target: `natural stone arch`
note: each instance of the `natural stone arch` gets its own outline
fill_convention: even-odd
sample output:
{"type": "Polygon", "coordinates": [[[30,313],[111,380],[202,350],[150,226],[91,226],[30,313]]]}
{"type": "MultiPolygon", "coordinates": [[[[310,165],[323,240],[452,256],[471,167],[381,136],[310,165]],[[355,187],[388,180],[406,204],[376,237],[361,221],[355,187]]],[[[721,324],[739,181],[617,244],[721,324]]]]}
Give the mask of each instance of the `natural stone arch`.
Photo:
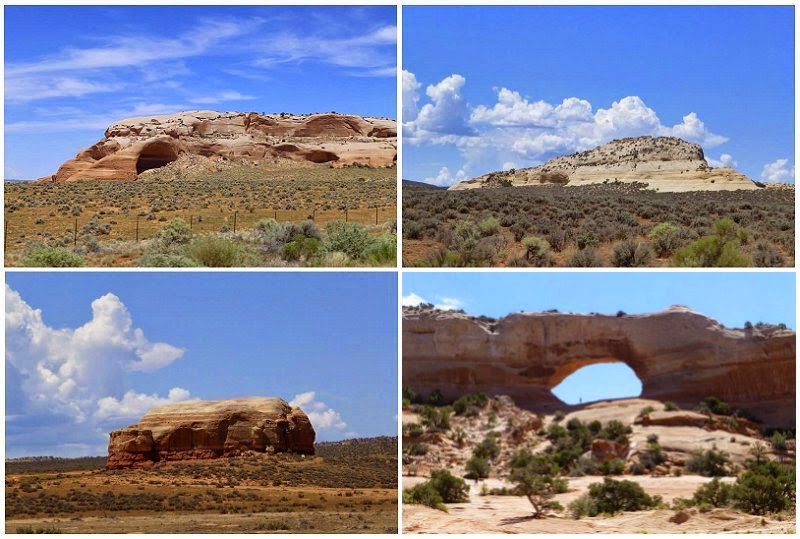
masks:
{"type": "Polygon", "coordinates": [[[136,160],[136,171],[137,175],[147,170],[160,168],[174,161],[178,158],[178,153],[174,146],[168,142],[164,141],[154,141],[143,147],[136,160]]]}
{"type": "Polygon", "coordinates": [[[793,427],[795,422],[795,332],[775,326],[746,329],[732,329],[687,308],[677,306],[658,313],[625,316],[552,313],[518,313],[493,322],[459,313],[420,309],[405,309],[403,320],[403,384],[421,395],[438,389],[448,400],[467,393],[482,392],[491,395],[508,395],[523,407],[544,412],[563,409],[565,405],[551,393],[551,389],[567,376],[582,366],[613,361],[625,362],[642,382],[642,398],[673,402],[688,408],[696,406],[701,399],[713,395],[749,412],[769,426],[793,427]]]}

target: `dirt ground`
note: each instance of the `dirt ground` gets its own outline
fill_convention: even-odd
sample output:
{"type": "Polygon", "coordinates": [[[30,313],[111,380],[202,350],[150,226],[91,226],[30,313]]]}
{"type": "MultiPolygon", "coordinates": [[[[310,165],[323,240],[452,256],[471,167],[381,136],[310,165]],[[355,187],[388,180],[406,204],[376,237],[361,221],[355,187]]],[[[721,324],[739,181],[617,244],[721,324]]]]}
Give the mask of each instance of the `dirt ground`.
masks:
{"type": "MultiPolygon", "coordinates": [[[[689,519],[681,524],[670,521],[676,512],[663,509],[620,514],[610,517],[597,517],[574,520],[563,514],[540,519],[531,519],[531,506],[523,496],[480,496],[483,480],[477,483],[470,481],[470,499],[468,503],[448,504],[448,513],[417,505],[404,505],[402,525],[405,533],[782,533],[794,533],[796,520],[794,515],[784,518],[751,516],[725,509],[716,509],[703,513],[696,510],[688,510],[689,519]]],[[[690,497],[698,486],[711,479],[697,476],[663,477],[632,476],[624,478],[640,483],[649,494],[661,495],[667,502],[677,497],[690,497]]],[[[589,484],[603,480],[597,477],[569,478],[569,491],[556,496],[556,500],[565,506],[586,491],[589,484]]],[[[407,488],[427,478],[403,477],[403,487],[407,488]]],[[[486,480],[488,488],[510,486],[499,480],[486,480]]]]}
{"type": "Polygon", "coordinates": [[[282,455],[263,455],[212,460],[165,463],[147,468],[124,470],[108,470],[89,459],[84,469],[73,469],[61,463],[52,465],[44,464],[7,463],[6,478],[5,531],[9,533],[48,530],[69,533],[397,533],[397,472],[396,441],[389,443],[377,439],[360,447],[326,448],[327,456],[306,457],[282,455]]]}

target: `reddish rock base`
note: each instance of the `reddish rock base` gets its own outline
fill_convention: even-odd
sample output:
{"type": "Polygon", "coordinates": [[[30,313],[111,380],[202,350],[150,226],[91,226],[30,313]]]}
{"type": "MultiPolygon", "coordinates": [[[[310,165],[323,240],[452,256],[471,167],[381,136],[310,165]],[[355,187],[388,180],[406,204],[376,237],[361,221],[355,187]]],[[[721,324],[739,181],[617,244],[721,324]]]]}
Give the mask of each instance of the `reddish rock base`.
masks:
{"type": "Polygon", "coordinates": [[[306,414],[298,408],[292,408],[283,399],[252,397],[217,401],[193,401],[154,408],[147,413],[139,423],[110,433],[107,468],[116,469],[151,465],[155,462],[206,459],[240,455],[246,452],[289,452],[307,454],[314,454],[315,432],[306,414]]]}

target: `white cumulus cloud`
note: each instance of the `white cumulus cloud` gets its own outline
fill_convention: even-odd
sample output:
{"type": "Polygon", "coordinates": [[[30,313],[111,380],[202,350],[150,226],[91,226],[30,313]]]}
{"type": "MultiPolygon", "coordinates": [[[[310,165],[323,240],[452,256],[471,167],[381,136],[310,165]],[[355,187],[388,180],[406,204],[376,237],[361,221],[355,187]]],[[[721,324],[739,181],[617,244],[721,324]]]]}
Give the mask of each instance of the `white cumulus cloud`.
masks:
{"type": "Polygon", "coordinates": [[[734,168],[738,166],[738,162],[734,159],[732,155],[724,153],[720,155],[719,159],[715,159],[709,156],[706,156],[706,160],[707,160],[710,166],[717,168],[725,167],[734,168]]]}
{"type": "Polygon", "coordinates": [[[16,439],[24,444],[26,437],[42,436],[40,430],[53,420],[68,430],[67,439],[53,440],[54,447],[73,442],[101,441],[110,423],[138,419],[148,404],[170,402],[187,399],[189,395],[185,389],[174,387],[166,398],[138,393],[127,388],[127,377],[130,372],[150,373],[167,366],[185,354],[183,349],[163,342],[151,342],[139,328],[134,327],[130,313],[118,297],[110,293],[92,301],[92,318],[78,328],[54,328],[46,324],[41,311],[28,305],[18,292],[6,285],[5,297],[6,307],[6,335],[7,407],[18,423],[28,425],[16,439]]]}
{"type": "Polygon", "coordinates": [[[762,179],[769,182],[794,182],[795,170],[794,166],[789,166],[789,159],[778,159],[773,162],[764,165],[761,174],[762,179]]]}
{"type": "Polygon", "coordinates": [[[339,412],[331,408],[323,402],[316,400],[316,391],[310,391],[298,394],[288,403],[292,406],[300,407],[306,414],[309,418],[313,427],[317,430],[331,430],[342,431],[347,428],[347,424],[342,418],[339,412]]]}

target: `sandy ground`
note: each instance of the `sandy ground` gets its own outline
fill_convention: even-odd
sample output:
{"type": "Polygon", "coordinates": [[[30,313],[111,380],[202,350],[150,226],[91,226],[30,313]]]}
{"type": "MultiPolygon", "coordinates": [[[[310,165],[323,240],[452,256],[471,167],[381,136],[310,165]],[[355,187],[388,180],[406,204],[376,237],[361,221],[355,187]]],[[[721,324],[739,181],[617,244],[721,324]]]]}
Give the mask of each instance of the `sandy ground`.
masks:
{"type": "MultiPolygon", "coordinates": [[[[670,522],[675,512],[671,510],[655,510],[621,514],[611,517],[597,517],[574,520],[562,515],[532,520],[530,504],[525,498],[513,496],[479,496],[482,482],[470,482],[470,503],[448,504],[448,513],[417,505],[403,505],[403,530],[407,533],[702,533],[750,532],[765,533],[794,533],[796,518],[782,520],[746,515],[724,509],[717,509],[704,513],[694,510],[689,510],[689,519],[681,524],[670,522]]],[[[667,477],[624,477],[640,483],[648,493],[661,495],[667,502],[676,497],[689,497],[703,483],[710,479],[697,476],[667,477]]],[[[584,492],[589,484],[600,481],[597,476],[569,479],[570,491],[555,497],[564,506],[584,492]]],[[[404,489],[427,478],[403,477],[404,489]]],[[[490,488],[508,485],[498,480],[485,481],[490,488]]]]}

